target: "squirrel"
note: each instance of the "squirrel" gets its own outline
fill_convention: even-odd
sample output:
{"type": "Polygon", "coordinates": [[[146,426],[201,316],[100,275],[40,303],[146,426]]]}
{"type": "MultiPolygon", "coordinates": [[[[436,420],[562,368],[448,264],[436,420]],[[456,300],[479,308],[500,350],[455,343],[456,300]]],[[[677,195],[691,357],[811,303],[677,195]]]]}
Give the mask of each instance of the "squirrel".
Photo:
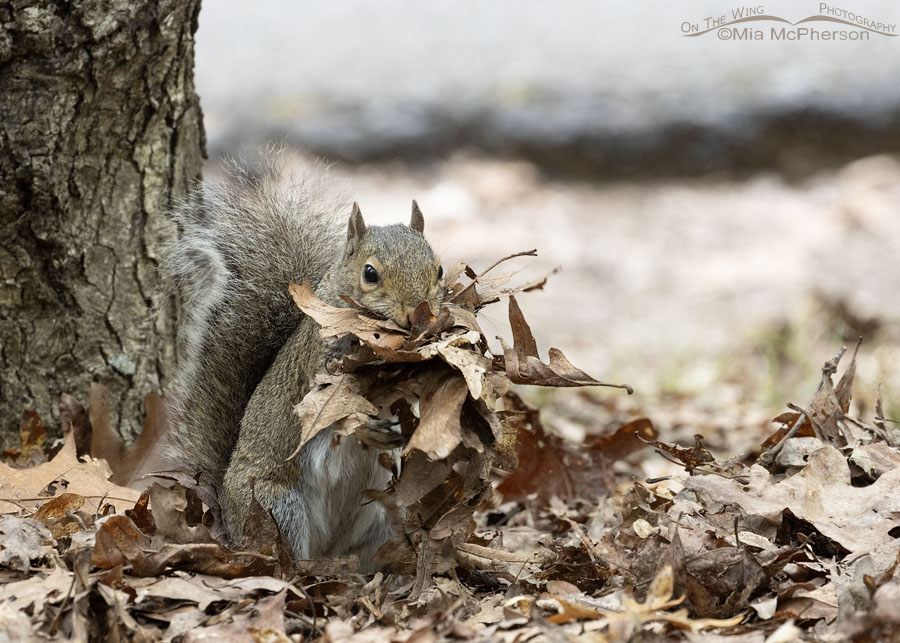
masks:
{"type": "Polygon", "coordinates": [[[414,308],[423,301],[436,313],[445,295],[441,263],[423,236],[425,218],[414,200],[409,225],[367,226],[359,208],[332,197],[325,175],[310,174],[288,187],[271,160],[259,168],[232,166],[225,181],[204,187],[172,213],[180,232],[163,263],[180,306],[177,340],[180,361],[175,374],[172,456],[217,490],[228,540],[238,545],[253,497],[272,515],[297,560],[358,554],[362,572],[375,570],[374,552],[394,535],[384,508],[364,495],[367,489],[386,489],[391,474],[378,461],[378,452],[347,435],[334,445],[330,429],[320,432],[289,460],[301,438],[301,423],[292,410],[308,391],[314,375],[349,348],[349,340],[325,346],[317,323],[297,308],[288,293],[288,283],[309,281],[317,297],[334,306],[349,307],[343,296],[407,328],[414,308]]]}

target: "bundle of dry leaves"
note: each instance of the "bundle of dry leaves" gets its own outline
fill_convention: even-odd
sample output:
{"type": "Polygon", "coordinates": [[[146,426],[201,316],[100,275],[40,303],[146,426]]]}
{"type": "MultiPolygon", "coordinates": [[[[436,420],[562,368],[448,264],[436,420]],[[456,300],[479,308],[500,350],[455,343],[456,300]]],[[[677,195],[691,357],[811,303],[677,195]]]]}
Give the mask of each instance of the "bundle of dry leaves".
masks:
{"type": "Polygon", "coordinates": [[[415,310],[409,331],[389,321],[373,318],[348,299],[351,308],[336,308],[317,299],[308,285],[291,284],[290,291],[298,307],[318,322],[324,342],[352,339],[351,351],[321,374],[296,409],[303,427],[303,438],[295,453],[318,432],[332,426],[336,435],[356,434],[363,442],[378,447],[400,438],[405,457],[390,489],[372,491],[372,498],[386,505],[399,535],[380,550],[378,558],[396,572],[415,574],[411,597],[415,600],[436,573],[444,573],[456,567],[458,546],[468,541],[474,530],[474,512],[498,504],[493,482],[495,470],[510,472],[516,467],[515,444],[525,405],[510,388],[510,383],[557,387],[606,386],[572,365],[560,351],[551,348],[549,364],[540,360],[536,343],[513,295],[544,286],[545,280],[512,288],[504,287],[515,273],[487,274],[512,257],[536,254],[534,250],[502,258],[479,275],[462,262],[447,274],[448,298],[436,317],[425,302],[415,310]],[[490,355],[487,341],[475,317],[478,310],[504,296],[509,297],[509,319],[513,336],[513,348],[500,339],[503,355],[490,355]],[[401,435],[396,436],[385,421],[383,433],[372,427],[373,417],[397,418],[401,435]]]}
{"type": "Polygon", "coordinates": [[[506,279],[467,272],[473,284],[453,286],[451,304],[434,318],[420,310],[411,334],[348,309],[326,307],[301,286],[292,289],[299,306],[319,322],[326,340],[355,335],[354,349],[322,376],[299,408],[309,438],[327,425],[377,445],[398,441],[390,422],[398,422],[405,455],[390,489],[372,495],[391,509],[400,535],[380,552],[393,571],[361,578],[352,561],[289,561],[272,522],[258,507],[246,542],[233,549],[221,544],[215,498],[188,476],[169,472],[167,486],[136,481],[165,424],[160,399],[149,395],[146,431],[130,449],[121,448],[104,410],[106,391],[92,387],[89,414],[67,395],[61,405],[66,442],[45,447],[41,419],[27,413],[22,423],[22,450],[4,454],[11,466],[0,464],[0,631],[13,640],[37,637],[106,640],[233,640],[420,641],[447,640],[653,640],[728,641],[884,640],[900,631],[896,605],[900,597],[900,500],[894,490],[900,480],[900,433],[878,407],[872,424],[848,417],[855,355],[836,387],[831,384],[840,356],[826,363],[818,389],[807,406],[775,418],[782,427],[756,452],[720,462],[707,450],[700,435],[689,448],[661,443],[651,421],[587,393],[566,397],[589,432],[578,445],[543,428],[540,415],[509,390],[508,382],[565,386],[596,384],[556,352],[543,364],[506,279]],[[491,356],[473,311],[508,294],[514,344],[491,356]],[[684,471],[650,479],[634,453],[649,445],[684,471]]]}

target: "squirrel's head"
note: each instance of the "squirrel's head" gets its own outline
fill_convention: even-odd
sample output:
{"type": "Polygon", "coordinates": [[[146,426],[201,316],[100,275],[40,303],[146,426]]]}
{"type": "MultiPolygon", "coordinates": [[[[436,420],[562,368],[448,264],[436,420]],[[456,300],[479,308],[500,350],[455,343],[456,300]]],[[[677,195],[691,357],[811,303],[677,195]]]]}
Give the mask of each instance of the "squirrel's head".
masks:
{"type": "Polygon", "coordinates": [[[366,226],[358,205],[354,203],[347,230],[347,240],[343,255],[337,295],[346,295],[358,303],[404,327],[409,327],[412,313],[421,302],[428,302],[433,313],[437,314],[445,293],[441,263],[423,236],[424,218],[417,204],[413,201],[410,225],[366,226]]]}

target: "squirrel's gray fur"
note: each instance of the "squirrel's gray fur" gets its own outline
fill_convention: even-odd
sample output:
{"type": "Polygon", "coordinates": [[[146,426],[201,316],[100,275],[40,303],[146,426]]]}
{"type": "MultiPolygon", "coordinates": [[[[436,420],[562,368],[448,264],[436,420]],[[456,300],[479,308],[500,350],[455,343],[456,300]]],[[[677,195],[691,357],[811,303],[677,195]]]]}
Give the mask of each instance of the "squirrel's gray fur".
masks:
{"type": "Polygon", "coordinates": [[[164,263],[180,304],[179,363],[174,394],[175,426],[172,443],[174,456],[218,491],[229,539],[239,542],[251,499],[250,479],[257,499],[275,518],[298,559],[358,553],[364,569],[371,569],[374,552],[392,535],[381,506],[364,498],[364,489],[384,489],[390,475],[378,464],[376,450],[363,448],[355,437],[344,437],[333,447],[330,431],[322,431],[289,461],[300,436],[299,421],[291,410],[307,391],[310,380],[343,346],[334,344],[326,355],[315,322],[298,310],[287,292],[288,283],[309,280],[318,297],[333,305],[346,306],[342,294],[404,325],[417,303],[428,300],[435,312],[443,294],[438,261],[422,235],[423,219],[415,204],[411,226],[366,227],[359,209],[334,195],[322,174],[308,174],[289,185],[282,180],[271,157],[256,171],[233,166],[226,181],[204,187],[173,213],[180,232],[164,263]],[[375,286],[359,280],[365,264],[378,267],[379,281],[375,286]]]}

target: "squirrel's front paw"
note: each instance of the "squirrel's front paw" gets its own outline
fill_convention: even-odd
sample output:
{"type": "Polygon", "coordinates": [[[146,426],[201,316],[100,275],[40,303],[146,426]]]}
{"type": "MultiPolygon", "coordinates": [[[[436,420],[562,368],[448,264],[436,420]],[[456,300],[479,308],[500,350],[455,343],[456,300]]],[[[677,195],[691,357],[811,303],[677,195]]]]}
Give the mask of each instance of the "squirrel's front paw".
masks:
{"type": "Polygon", "coordinates": [[[405,446],[406,442],[406,438],[394,428],[400,425],[394,420],[374,419],[370,419],[368,425],[364,429],[357,431],[357,437],[363,444],[377,449],[386,450],[391,450],[405,446]]]}

